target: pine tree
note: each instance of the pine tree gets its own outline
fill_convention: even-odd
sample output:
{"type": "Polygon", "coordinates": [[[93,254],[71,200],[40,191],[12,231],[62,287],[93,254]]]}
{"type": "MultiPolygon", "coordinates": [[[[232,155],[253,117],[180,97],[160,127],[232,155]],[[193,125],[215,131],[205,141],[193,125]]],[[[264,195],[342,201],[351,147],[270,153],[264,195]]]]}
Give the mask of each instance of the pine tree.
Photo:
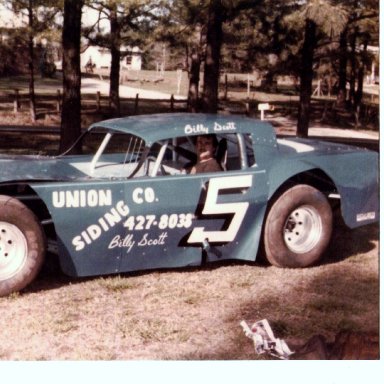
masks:
{"type": "Polygon", "coordinates": [[[218,95],[220,74],[221,56],[221,52],[223,41],[223,24],[235,18],[242,11],[252,8],[261,3],[261,0],[210,0],[208,8],[208,15],[206,31],[205,65],[204,68],[204,85],[202,101],[203,101],[203,111],[211,113],[216,113],[218,109],[218,95]]]}
{"type": "Polygon", "coordinates": [[[110,82],[110,89],[109,94],[110,104],[114,115],[119,116],[120,112],[119,82],[120,78],[120,63],[122,56],[121,48],[124,43],[137,44],[144,41],[147,34],[150,28],[151,22],[155,17],[154,11],[160,7],[160,1],[140,0],[109,0],[105,1],[91,0],[88,4],[88,6],[98,11],[100,16],[99,21],[103,17],[108,19],[110,24],[110,29],[109,33],[96,33],[92,34],[92,31],[88,31],[88,37],[91,42],[109,49],[111,53],[110,82]]]}
{"type": "Polygon", "coordinates": [[[313,67],[314,53],[319,39],[318,34],[322,33],[328,36],[339,35],[343,30],[347,20],[345,9],[339,5],[334,5],[330,0],[309,0],[301,12],[302,16],[305,21],[304,40],[301,56],[300,95],[297,129],[297,135],[300,137],[307,137],[308,133],[310,118],[310,107],[312,91],[313,67]]]}
{"type": "MultiPolygon", "coordinates": [[[[364,61],[363,69],[366,63],[368,54],[365,52],[360,53],[357,47],[366,44],[379,45],[379,0],[354,0],[353,2],[345,0],[340,0],[339,3],[343,4],[348,14],[348,19],[344,29],[340,36],[340,42],[338,66],[339,81],[338,88],[338,103],[340,107],[346,104],[347,84],[349,78],[350,90],[350,100],[356,109],[360,102],[359,100],[360,96],[355,97],[362,94],[362,84],[360,80],[360,87],[355,93],[357,74],[357,67],[364,61]]],[[[362,74],[360,66],[360,76],[362,74]]]]}
{"type": "MultiPolygon", "coordinates": [[[[35,89],[35,79],[36,65],[38,53],[36,43],[46,37],[50,40],[54,34],[51,31],[56,29],[51,26],[55,25],[55,17],[62,7],[62,1],[48,0],[2,0],[0,3],[7,8],[13,11],[19,18],[22,22],[22,25],[10,32],[12,37],[10,46],[13,42],[15,48],[18,44],[26,48],[27,55],[23,57],[23,50],[20,52],[6,52],[12,57],[8,62],[15,66],[12,58],[18,57],[22,63],[26,61],[28,66],[29,82],[30,116],[32,121],[37,120],[36,112],[35,89]]],[[[19,66],[15,71],[23,71],[23,64],[17,63],[19,66]]],[[[7,61],[6,57],[2,57],[3,62],[7,61]]]]}
{"type": "Polygon", "coordinates": [[[169,49],[177,51],[182,58],[183,67],[188,73],[189,80],[188,95],[188,109],[192,112],[198,112],[200,108],[200,104],[199,100],[200,96],[199,91],[201,65],[203,60],[204,54],[208,4],[207,1],[195,0],[171,0],[164,4],[162,17],[156,32],[156,40],[167,44],[169,49]]]}
{"type": "Polygon", "coordinates": [[[83,0],[64,0],[64,21],[62,35],[63,57],[63,99],[61,117],[61,130],[60,151],[65,151],[70,147],[81,132],[81,79],[80,56],[81,19],[83,0]]]}
{"type": "Polygon", "coordinates": [[[39,19],[37,16],[38,10],[42,8],[49,9],[53,6],[52,1],[48,0],[6,0],[1,2],[7,7],[13,10],[17,14],[24,16],[22,19],[26,20],[26,25],[21,30],[19,36],[25,41],[28,48],[28,60],[29,82],[30,115],[32,122],[36,121],[35,82],[35,38],[42,34],[42,33],[47,27],[47,23],[49,19],[49,11],[45,16],[41,11],[39,14],[39,19]]]}

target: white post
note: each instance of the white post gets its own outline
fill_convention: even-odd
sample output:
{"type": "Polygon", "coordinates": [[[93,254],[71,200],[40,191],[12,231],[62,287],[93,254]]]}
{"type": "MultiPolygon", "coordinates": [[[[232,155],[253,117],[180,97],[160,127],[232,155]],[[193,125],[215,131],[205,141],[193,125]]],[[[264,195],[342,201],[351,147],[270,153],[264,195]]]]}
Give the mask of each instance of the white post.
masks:
{"type": "Polygon", "coordinates": [[[375,84],[375,62],[372,62],[371,73],[371,84],[375,84]]]}
{"type": "Polygon", "coordinates": [[[269,103],[262,103],[258,104],[258,110],[260,111],[261,115],[261,120],[264,120],[264,111],[272,109],[271,108],[271,107],[269,103]]]}
{"type": "Polygon", "coordinates": [[[181,69],[177,69],[177,94],[180,94],[180,90],[182,77],[182,71],[181,69]]]}

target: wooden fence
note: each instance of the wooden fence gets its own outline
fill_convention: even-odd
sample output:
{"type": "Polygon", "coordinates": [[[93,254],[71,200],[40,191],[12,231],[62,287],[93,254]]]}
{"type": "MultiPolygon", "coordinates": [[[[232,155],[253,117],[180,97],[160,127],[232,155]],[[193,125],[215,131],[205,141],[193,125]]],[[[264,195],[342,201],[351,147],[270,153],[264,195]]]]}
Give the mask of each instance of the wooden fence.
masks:
{"type": "MultiPolygon", "coordinates": [[[[188,101],[185,99],[176,99],[173,94],[167,99],[154,99],[140,98],[138,92],[134,98],[126,98],[120,97],[121,111],[122,115],[137,115],[143,113],[187,111],[188,101]]],[[[17,89],[7,94],[0,95],[0,111],[12,112],[16,115],[20,113],[31,111],[31,106],[29,94],[27,91],[21,92],[17,89]]],[[[61,113],[62,99],[62,92],[58,89],[55,93],[45,94],[35,93],[35,103],[36,111],[38,115],[44,114],[57,115],[61,113]]],[[[82,94],[82,110],[108,114],[111,109],[109,98],[108,96],[103,96],[99,91],[94,94],[82,94]]],[[[220,107],[229,113],[236,114],[254,115],[259,117],[260,110],[258,101],[247,98],[233,105],[220,107]]],[[[375,101],[370,100],[372,95],[368,99],[364,99],[360,112],[361,123],[371,123],[375,124],[378,122],[379,108],[375,101]]],[[[323,115],[329,112],[330,106],[333,103],[328,101],[325,104],[323,115]]],[[[288,106],[289,111],[297,107],[297,102],[293,103],[289,101],[288,106]]],[[[226,102],[227,91],[225,91],[222,100],[226,102]]],[[[272,107],[279,109],[278,103],[276,102],[272,107]]]]}
{"type": "MultiPolygon", "coordinates": [[[[184,99],[176,99],[173,94],[167,99],[156,99],[140,98],[138,92],[134,98],[124,98],[120,97],[120,102],[123,104],[131,104],[130,113],[135,115],[140,113],[140,109],[143,104],[148,105],[153,105],[153,109],[160,103],[165,105],[170,112],[175,112],[177,108],[187,109],[188,100],[184,99]]],[[[30,108],[30,96],[28,92],[21,93],[17,88],[13,92],[6,94],[0,95],[0,109],[3,110],[12,111],[16,114],[24,112],[30,108]]],[[[60,113],[62,105],[62,94],[59,88],[55,94],[45,94],[35,93],[35,103],[36,109],[43,109],[48,113],[60,113]]],[[[94,94],[83,94],[81,97],[82,107],[99,112],[103,110],[110,109],[110,102],[108,96],[103,96],[99,91],[94,94]]]]}

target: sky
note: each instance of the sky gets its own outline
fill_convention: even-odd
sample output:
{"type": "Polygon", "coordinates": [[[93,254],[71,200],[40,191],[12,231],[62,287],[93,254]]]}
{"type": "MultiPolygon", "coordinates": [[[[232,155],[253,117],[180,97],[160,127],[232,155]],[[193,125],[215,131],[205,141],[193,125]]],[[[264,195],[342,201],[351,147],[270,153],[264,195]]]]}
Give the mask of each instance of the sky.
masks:
{"type": "Polygon", "coordinates": [[[21,24],[21,18],[16,16],[14,13],[8,10],[2,5],[0,3],[0,27],[15,28],[20,26],[21,24]]]}
{"type": "MultiPolygon", "coordinates": [[[[4,5],[0,4],[0,27],[15,28],[21,26],[22,22],[20,16],[16,16],[13,12],[5,8],[4,5]]],[[[83,7],[82,23],[85,25],[92,25],[97,19],[97,11],[91,9],[87,7],[83,7]]],[[[109,24],[107,20],[100,22],[103,29],[109,30],[109,24]]]]}

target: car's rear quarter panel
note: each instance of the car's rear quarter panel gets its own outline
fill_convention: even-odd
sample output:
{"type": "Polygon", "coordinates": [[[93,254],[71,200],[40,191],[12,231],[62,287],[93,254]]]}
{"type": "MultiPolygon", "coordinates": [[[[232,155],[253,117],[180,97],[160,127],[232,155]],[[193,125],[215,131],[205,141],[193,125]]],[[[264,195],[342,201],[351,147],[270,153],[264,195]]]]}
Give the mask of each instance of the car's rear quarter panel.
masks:
{"type": "Polygon", "coordinates": [[[319,143],[315,141],[306,141],[307,145],[311,146],[313,150],[300,153],[284,146],[279,146],[279,152],[273,160],[269,169],[270,191],[270,198],[278,188],[288,180],[300,174],[308,173],[319,170],[329,177],[335,185],[341,201],[341,212],[346,225],[352,228],[378,221],[379,214],[378,167],[378,153],[354,147],[328,143],[319,143]]]}

